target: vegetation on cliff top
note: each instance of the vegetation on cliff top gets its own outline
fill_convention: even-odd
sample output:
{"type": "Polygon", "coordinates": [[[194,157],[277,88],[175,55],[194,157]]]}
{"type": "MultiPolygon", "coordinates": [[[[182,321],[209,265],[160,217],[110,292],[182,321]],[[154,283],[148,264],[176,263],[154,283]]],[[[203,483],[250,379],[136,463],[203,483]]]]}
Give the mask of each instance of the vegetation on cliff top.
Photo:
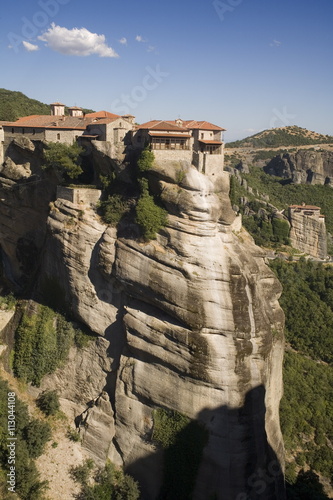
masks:
{"type": "Polygon", "coordinates": [[[153,165],[154,159],[154,153],[147,148],[142,151],[137,162],[137,171],[133,183],[136,187],[136,191],[133,196],[128,196],[123,192],[121,184],[117,182],[117,179],[113,179],[107,182],[104,181],[105,186],[104,195],[108,194],[107,199],[99,203],[99,207],[104,222],[113,226],[117,226],[120,223],[124,216],[129,215],[129,220],[138,224],[142,235],[145,241],[156,239],[156,233],[167,224],[167,212],[159,203],[159,197],[150,193],[149,184],[147,176],[153,165]]]}
{"type": "Polygon", "coordinates": [[[47,147],[44,151],[44,158],[45,162],[43,168],[48,169],[54,169],[61,181],[71,179],[77,178],[83,171],[80,165],[81,163],[81,155],[84,150],[76,142],[71,145],[61,143],[49,143],[47,147]]]}
{"type": "Polygon", "coordinates": [[[333,143],[333,136],[319,134],[297,126],[289,126],[285,127],[265,130],[244,139],[225,144],[227,148],[239,148],[243,147],[256,148],[273,148],[310,145],[315,144],[329,144],[333,143]]]}

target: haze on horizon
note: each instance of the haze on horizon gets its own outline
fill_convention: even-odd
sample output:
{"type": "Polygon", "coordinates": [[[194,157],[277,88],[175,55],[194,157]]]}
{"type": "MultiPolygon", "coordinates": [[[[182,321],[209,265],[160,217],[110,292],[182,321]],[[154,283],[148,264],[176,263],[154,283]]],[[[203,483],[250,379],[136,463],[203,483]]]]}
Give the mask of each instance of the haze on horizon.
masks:
{"type": "Polygon", "coordinates": [[[333,109],[332,91],[333,71],[331,61],[333,34],[330,26],[333,12],[332,0],[322,0],[318,3],[307,1],[268,0],[264,3],[258,0],[216,0],[205,2],[184,0],[180,3],[171,0],[165,5],[149,0],[116,2],[100,1],[97,8],[86,0],[41,0],[30,2],[19,0],[7,4],[0,16],[2,73],[0,87],[20,91],[47,104],[56,101],[98,110],[104,109],[119,114],[132,113],[140,123],[153,119],[188,119],[207,120],[226,128],[225,140],[230,141],[242,138],[268,128],[296,125],[325,134],[333,134],[331,118],[333,109]]]}

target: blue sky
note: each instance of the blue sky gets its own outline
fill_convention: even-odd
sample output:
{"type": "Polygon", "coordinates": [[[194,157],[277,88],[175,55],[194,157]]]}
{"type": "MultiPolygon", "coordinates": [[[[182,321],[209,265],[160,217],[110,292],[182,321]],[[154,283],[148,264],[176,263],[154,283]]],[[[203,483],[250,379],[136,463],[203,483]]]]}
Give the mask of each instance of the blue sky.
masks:
{"type": "Polygon", "coordinates": [[[2,69],[0,87],[20,91],[31,97],[47,103],[56,101],[98,110],[105,109],[119,114],[132,113],[140,123],[153,119],[193,119],[210,121],[227,129],[226,141],[241,138],[264,129],[294,124],[319,132],[333,135],[333,97],[332,32],[333,0],[239,0],[169,0],[163,3],[150,0],[100,1],[96,3],[84,0],[11,0],[0,12],[0,53],[2,69]]]}

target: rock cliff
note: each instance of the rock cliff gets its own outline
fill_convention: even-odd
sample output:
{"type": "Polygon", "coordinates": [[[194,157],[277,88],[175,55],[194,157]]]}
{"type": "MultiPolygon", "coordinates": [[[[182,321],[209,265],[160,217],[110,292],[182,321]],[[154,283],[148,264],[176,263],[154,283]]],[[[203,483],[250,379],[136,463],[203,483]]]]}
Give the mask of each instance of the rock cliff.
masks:
{"type": "Polygon", "coordinates": [[[274,175],[290,179],[297,184],[302,184],[306,183],[315,184],[333,184],[333,151],[321,151],[300,150],[295,153],[279,155],[272,159],[264,168],[265,172],[274,175]]]}
{"type": "Polygon", "coordinates": [[[279,424],[278,408],[282,392],[283,314],[277,302],[282,288],[264,262],[264,255],[244,230],[240,230],[228,198],[229,180],[227,173],[211,180],[189,165],[155,165],[150,176],[151,188],[158,190],[169,213],[167,226],[154,241],[143,243],[106,226],[89,203],[74,204],[59,198],[52,204],[46,221],[46,208],[54,193],[44,193],[39,214],[32,199],[18,198],[4,177],[1,184],[7,197],[0,214],[1,240],[7,277],[21,282],[30,278],[16,252],[19,239],[42,232],[36,251],[37,259],[34,294],[41,299],[51,291],[59,304],[70,305],[71,315],[99,335],[82,353],[72,349],[68,365],[44,379],[40,389],[55,388],[59,390],[64,411],[82,428],[83,442],[93,458],[101,463],[108,457],[114,462],[123,465],[140,481],[145,499],[156,499],[162,483],[163,453],[152,440],[155,410],[159,408],[176,411],[201,422],[209,432],[193,493],[194,500],[205,500],[214,494],[220,500],[251,498],[275,500],[284,498],[283,473],[283,444],[279,424]],[[13,236],[8,228],[13,217],[19,220],[13,236]],[[178,183],[180,168],[184,174],[178,183]]]}
{"type": "Polygon", "coordinates": [[[327,236],[324,216],[319,215],[320,210],[313,212],[309,211],[307,216],[304,210],[289,209],[289,219],[291,224],[290,235],[291,243],[293,247],[317,259],[327,259],[327,236]]]}

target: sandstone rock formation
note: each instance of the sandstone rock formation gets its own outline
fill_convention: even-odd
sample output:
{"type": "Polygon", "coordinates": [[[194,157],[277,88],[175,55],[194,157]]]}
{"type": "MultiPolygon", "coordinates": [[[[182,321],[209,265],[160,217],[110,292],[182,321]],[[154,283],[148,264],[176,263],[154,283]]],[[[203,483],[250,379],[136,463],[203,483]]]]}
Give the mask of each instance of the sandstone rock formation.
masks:
{"type": "MultiPolygon", "coordinates": [[[[86,422],[88,427],[82,429],[84,445],[99,463],[106,458],[126,467],[141,483],[145,499],[156,499],[162,482],[163,454],[151,440],[154,424],[154,408],[174,410],[199,421],[206,427],[209,436],[192,495],[195,500],[204,500],[215,494],[218,500],[253,498],[269,500],[283,500],[283,446],[279,423],[278,407],[282,392],[283,314],[277,302],[282,288],[264,262],[264,255],[244,230],[240,230],[228,198],[229,178],[227,172],[212,181],[189,165],[156,166],[151,173],[151,185],[159,191],[169,213],[168,224],[155,241],[144,243],[104,225],[89,203],[76,205],[60,198],[51,205],[46,232],[43,222],[46,204],[44,198],[40,217],[30,199],[26,209],[31,213],[30,234],[40,228],[45,241],[36,247],[40,258],[35,293],[41,299],[49,289],[65,304],[70,304],[71,315],[89,327],[99,337],[83,351],[72,350],[69,365],[44,379],[40,389],[55,388],[59,390],[64,411],[79,424],[86,422]],[[180,182],[177,176],[180,166],[184,174],[180,182]]],[[[8,270],[14,270],[19,279],[26,275],[15,254],[19,238],[27,233],[22,221],[15,230],[14,238],[7,229],[1,232],[1,245],[5,252],[8,270]]],[[[8,228],[11,218],[20,212],[21,201],[11,194],[0,219],[0,225],[8,228]]]]}
{"type": "Polygon", "coordinates": [[[304,210],[308,207],[296,207],[289,207],[289,219],[291,224],[290,237],[292,246],[297,249],[317,259],[327,259],[327,236],[324,216],[320,216],[320,209],[311,210],[304,210]]]}
{"type": "Polygon", "coordinates": [[[315,184],[333,184],[333,151],[322,151],[324,152],[305,150],[300,150],[295,153],[279,155],[274,158],[268,163],[264,169],[266,173],[290,179],[297,184],[302,184],[306,183],[315,184]]]}

